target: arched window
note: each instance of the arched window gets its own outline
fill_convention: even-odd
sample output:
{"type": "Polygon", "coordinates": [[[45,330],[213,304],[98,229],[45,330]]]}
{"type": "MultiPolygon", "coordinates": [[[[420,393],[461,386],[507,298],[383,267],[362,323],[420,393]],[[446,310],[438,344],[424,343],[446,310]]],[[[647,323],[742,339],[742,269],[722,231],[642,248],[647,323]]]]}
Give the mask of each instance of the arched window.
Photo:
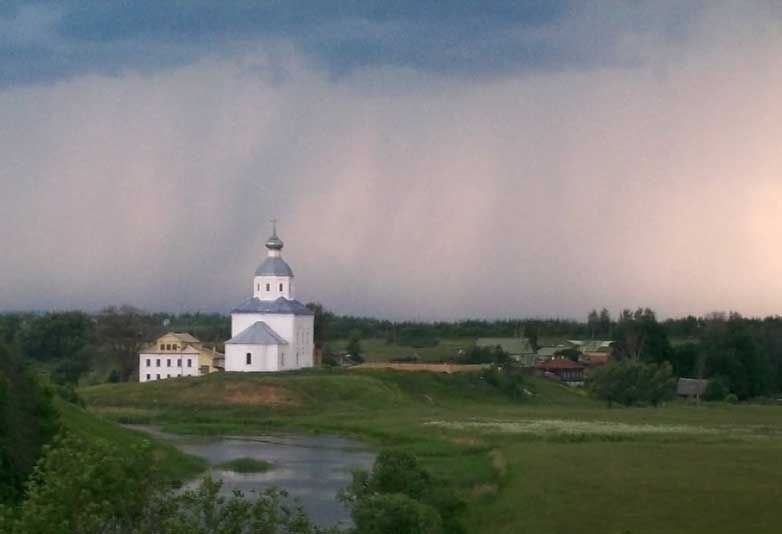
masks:
{"type": "Polygon", "coordinates": [[[282,292],[283,290],[283,283],[280,283],[279,286],[279,291],[282,292]]]}
{"type": "Polygon", "coordinates": [[[270,290],[270,285],[268,282],[266,285],[266,291],[269,292],[270,290]]]}
{"type": "Polygon", "coordinates": [[[248,352],[247,354],[246,352],[246,365],[251,365],[252,363],[252,354],[248,352]]]}

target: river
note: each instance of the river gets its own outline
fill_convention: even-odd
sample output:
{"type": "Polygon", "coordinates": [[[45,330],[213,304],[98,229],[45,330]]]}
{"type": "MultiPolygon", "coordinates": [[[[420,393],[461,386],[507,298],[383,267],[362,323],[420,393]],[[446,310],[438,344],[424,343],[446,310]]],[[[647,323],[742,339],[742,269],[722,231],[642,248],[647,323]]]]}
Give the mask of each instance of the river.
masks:
{"type": "MultiPolygon", "coordinates": [[[[335,435],[287,433],[266,435],[206,437],[166,433],[152,427],[132,425],[132,428],[144,431],[171,443],[183,451],[206,459],[212,466],[210,470],[212,477],[223,481],[222,493],[228,495],[234,490],[240,490],[249,496],[253,490],[277,487],[284,489],[294,498],[298,500],[310,518],[318,525],[324,527],[350,525],[349,513],[336,499],[337,492],[350,484],[352,470],[371,468],[376,455],[362,443],[335,435]],[[237,458],[251,458],[270,462],[273,469],[260,473],[237,473],[220,469],[215,466],[237,458]]],[[[185,488],[191,488],[199,484],[197,480],[186,483],[185,488]]]]}

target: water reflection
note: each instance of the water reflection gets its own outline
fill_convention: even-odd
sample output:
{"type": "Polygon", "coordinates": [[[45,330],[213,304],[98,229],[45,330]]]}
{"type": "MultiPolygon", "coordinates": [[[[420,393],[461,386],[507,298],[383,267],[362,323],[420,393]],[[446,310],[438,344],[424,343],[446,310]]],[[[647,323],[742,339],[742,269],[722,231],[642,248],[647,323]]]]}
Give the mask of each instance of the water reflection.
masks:
{"type": "MultiPolygon", "coordinates": [[[[309,516],[320,526],[349,525],[349,514],[336,499],[337,492],[348,485],[351,479],[351,472],[356,469],[370,469],[376,455],[359,442],[333,435],[281,434],[277,435],[205,437],[188,436],[166,433],[150,427],[135,427],[162,438],[188,453],[205,458],[214,466],[239,458],[252,458],[272,463],[272,469],[263,473],[237,473],[213,467],[211,473],[214,478],[223,480],[222,492],[228,496],[233,490],[239,490],[248,495],[254,490],[261,490],[274,486],[287,490],[291,496],[298,499],[309,516]]],[[[188,489],[197,485],[199,481],[193,481],[186,485],[188,489]]]]}

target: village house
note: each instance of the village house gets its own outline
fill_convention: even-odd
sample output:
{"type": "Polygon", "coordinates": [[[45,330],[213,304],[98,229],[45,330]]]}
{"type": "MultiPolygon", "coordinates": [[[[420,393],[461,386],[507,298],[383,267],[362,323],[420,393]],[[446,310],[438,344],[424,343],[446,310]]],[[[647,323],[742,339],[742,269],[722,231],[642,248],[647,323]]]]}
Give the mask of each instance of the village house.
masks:
{"type": "Polygon", "coordinates": [[[584,381],[584,366],[566,357],[557,357],[535,365],[536,375],[552,378],[556,378],[569,385],[583,385],[584,381]]]}
{"type": "Polygon", "coordinates": [[[199,376],[222,370],[224,366],[224,356],[212,348],[207,347],[198,339],[187,333],[170,332],[163,335],[141,351],[139,355],[139,381],[144,382],[184,376],[199,376]]]}

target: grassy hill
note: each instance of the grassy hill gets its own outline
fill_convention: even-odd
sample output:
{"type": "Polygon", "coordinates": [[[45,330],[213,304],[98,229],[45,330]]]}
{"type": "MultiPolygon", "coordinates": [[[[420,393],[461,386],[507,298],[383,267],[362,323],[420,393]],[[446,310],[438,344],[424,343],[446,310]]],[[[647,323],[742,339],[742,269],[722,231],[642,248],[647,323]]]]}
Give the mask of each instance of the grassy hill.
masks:
{"type": "Polygon", "coordinates": [[[157,462],[163,477],[172,482],[185,481],[205,470],[206,462],[199,458],[184,453],[172,446],[149,437],[149,436],[123,427],[74,405],[61,400],[56,400],[56,407],[59,413],[62,426],[70,432],[86,440],[102,439],[118,446],[122,449],[145,442],[151,445],[153,453],[153,457],[157,462]]]}
{"type": "Polygon", "coordinates": [[[386,371],[312,370],[271,375],[230,373],[141,384],[102,385],[81,390],[92,411],[115,420],[158,424],[171,431],[206,433],[257,433],[285,429],[355,435],[380,448],[401,446],[416,451],[424,464],[459,489],[470,504],[465,520],[469,533],[561,532],[681,533],[775,532],[782,519],[778,504],[782,491],[782,411],[780,407],[672,404],[661,409],[609,409],[580,392],[546,380],[530,379],[528,388],[536,394],[525,402],[513,401],[474,375],[442,375],[386,371]]]}

